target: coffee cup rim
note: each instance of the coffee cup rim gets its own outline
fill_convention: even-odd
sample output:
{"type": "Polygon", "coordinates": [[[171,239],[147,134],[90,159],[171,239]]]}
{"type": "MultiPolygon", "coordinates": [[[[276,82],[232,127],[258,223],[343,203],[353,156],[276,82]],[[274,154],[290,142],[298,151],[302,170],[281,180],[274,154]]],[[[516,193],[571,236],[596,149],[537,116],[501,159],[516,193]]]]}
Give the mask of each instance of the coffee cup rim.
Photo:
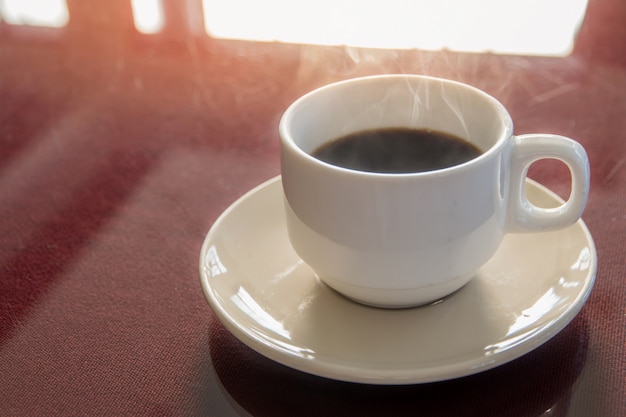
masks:
{"type": "MultiPolygon", "coordinates": [[[[509,113],[502,103],[486,92],[469,84],[450,79],[425,75],[413,74],[384,74],[382,75],[373,75],[342,80],[321,86],[312,90],[296,99],[284,112],[279,123],[280,141],[287,147],[310,163],[319,165],[336,172],[351,175],[389,179],[398,178],[407,178],[431,176],[443,176],[465,170],[489,158],[500,149],[513,134],[513,122],[509,113]],[[399,79],[416,78],[427,80],[443,82],[455,85],[460,88],[467,89],[480,96],[485,100],[493,105],[502,122],[502,128],[496,141],[479,155],[465,162],[445,168],[427,171],[395,173],[363,171],[344,167],[332,164],[319,159],[302,149],[292,137],[289,127],[294,110],[312,96],[329,89],[335,88],[342,85],[362,82],[383,78],[390,79],[395,78],[399,79]]],[[[389,127],[406,128],[407,126],[384,126],[389,127]]]]}

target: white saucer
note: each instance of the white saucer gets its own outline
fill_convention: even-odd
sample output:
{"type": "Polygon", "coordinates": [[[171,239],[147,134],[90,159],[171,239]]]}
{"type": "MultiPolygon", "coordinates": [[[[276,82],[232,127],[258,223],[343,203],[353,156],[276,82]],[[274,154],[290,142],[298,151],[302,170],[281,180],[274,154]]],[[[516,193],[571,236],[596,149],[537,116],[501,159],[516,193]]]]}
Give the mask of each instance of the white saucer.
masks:
{"type": "MultiPolygon", "coordinates": [[[[400,310],[387,310],[364,306],[348,300],[320,282],[290,247],[284,222],[281,180],[278,176],[248,192],[222,214],[208,233],[201,251],[200,272],[203,290],[213,310],[225,326],[239,339],[258,352],[280,363],[305,372],[339,380],[377,384],[401,384],[431,382],[469,375],[498,366],[521,356],[547,341],[565,327],[581,309],[593,286],[598,261],[592,237],[582,220],[567,229],[554,232],[507,235],[495,256],[468,285],[440,302],[424,307],[400,310]]],[[[529,198],[539,206],[557,206],[562,201],[546,188],[530,180],[526,184],[529,198]]]]}

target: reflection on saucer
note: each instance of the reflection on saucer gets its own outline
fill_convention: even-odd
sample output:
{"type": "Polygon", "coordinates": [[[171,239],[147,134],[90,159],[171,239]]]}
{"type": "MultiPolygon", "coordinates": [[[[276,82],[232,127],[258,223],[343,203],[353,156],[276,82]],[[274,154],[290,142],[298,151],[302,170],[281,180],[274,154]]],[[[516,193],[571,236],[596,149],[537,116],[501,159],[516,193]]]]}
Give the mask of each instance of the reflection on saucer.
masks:
{"type": "Polygon", "coordinates": [[[338,381],[312,375],[281,365],[257,353],[235,338],[213,317],[209,342],[213,366],[224,389],[239,406],[254,416],[324,416],[331,410],[333,415],[369,415],[373,416],[410,415],[418,410],[420,415],[437,416],[556,416],[566,416],[572,388],[585,364],[588,344],[588,332],[586,318],[582,314],[553,339],[527,355],[494,369],[458,379],[427,384],[386,386],[360,384],[338,381]]]}

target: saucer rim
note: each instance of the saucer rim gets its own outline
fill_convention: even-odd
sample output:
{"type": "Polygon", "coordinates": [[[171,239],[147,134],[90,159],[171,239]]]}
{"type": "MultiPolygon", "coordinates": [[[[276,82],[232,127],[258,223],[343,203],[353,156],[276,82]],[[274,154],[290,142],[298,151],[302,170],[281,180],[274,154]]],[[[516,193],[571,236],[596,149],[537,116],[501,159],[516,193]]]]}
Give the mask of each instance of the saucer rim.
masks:
{"type": "MultiPolygon", "coordinates": [[[[222,222],[240,205],[253,195],[281,181],[282,176],[278,175],[259,184],[240,196],[219,215],[204,238],[200,253],[199,268],[202,290],[212,310],[227,330],[243,343],[260,354],[281,364],[305,373],[340,381],[378,385],[399,385],[429,383],[455,379],[475,374],[501,366],[523,356],[549,341],[566,327],[580,312],[587,300],[595,283],[598,261],[595,243],[589,230],[582,218],[574,223],[583,234],[590,251],[591,261],[585,278],[581,280],[584,284],[577,296],[570,302],[563,313],[549,324],[535,328],[531,336],[523,338],[516,346],[498,353],[487,362],[484,358],[473,356],[468,359],[422,368],[411,368],[404,370],[392,370],[365,368],[357,364],[350,366],[329,361],[327,357],[316,357],[312,360],[288,353],[282,350],[261,332],[256,332],[241,323],[228,313],[214,293],[205,269],[204,261],[209,245],[222,222]]],[[[563,203],[563,199],[551,190],[533,179],[526,178],[527,182],[556,201],[563,203]]]]}

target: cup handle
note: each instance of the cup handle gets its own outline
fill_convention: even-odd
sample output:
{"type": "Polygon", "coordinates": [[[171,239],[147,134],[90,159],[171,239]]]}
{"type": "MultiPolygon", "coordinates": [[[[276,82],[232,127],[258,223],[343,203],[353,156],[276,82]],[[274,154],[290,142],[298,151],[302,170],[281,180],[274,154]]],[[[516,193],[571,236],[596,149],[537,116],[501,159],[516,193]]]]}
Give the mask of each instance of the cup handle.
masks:
{"type": "Polygon", "coordinates": [[[590,175],[589,161],[585,149],[577,142],[564,136],[544,134],[529,134],[513,137],[514,145],[510,161],[510,187],[508,217],[508,232],[517,232],[546,231],[564,228],[576,222],[581,216],[584,210],[589,193],[590,175]],[[534,205],[528,200],[525,189],[526,176],[531,163],[541,159],[553,159],[560,160],[568,166],[571,174],[571,193],[569,199],[559,207],[553,208],[541,208],[534,205]]]}

